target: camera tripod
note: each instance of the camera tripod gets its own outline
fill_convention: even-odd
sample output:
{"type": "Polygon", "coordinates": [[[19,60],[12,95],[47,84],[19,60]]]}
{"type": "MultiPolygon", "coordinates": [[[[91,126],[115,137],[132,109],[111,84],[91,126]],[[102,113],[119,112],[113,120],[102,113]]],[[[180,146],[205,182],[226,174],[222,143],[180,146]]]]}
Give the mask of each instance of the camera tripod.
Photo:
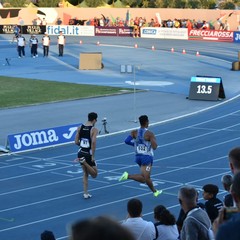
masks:
{"type": "Polygon", "coordinates": [[[100,135],[103,129],[104,131],[104,133],[107,134],[110,132],[108,131],[107,130],[107,121],[108,120],[104,119],[102,121],[102,126],[99,132],[100,135]]]}

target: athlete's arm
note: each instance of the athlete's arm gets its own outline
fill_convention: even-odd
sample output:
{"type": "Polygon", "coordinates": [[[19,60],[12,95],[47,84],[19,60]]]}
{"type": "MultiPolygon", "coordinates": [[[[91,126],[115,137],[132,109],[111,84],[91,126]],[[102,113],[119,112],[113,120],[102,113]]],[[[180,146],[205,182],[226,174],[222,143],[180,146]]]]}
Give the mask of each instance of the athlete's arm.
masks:
{"type": "Polygon", "coordinates": [[[125,144],[132,146],[134,146],[134,141],[133,140],[134,138],[130,135],[125,139],[124,143],[125,141],[125,144]]]}
{"type": "Polygon", "coordinates": [[[91,145],[92,157],[92,161],[96,160],[95,159],[96,142],[98,131],[98,129],[96,128],[92,128],[91,139],[91,145]]]}
{"type": "Polygon", "coordinates": [[[151,142],[151,146],[153,150],[156,150],[158,145],[157,144],[156,138],[154,134],[150,131],[147,131],[145,135],[146,140],[150,141],[151,142]]]}
{"type": "Polygon", "coordinates": [[[75,144],[79,146],[80,146],[80,133],[79,135],[80,131],[80,127],[78,127],[77,132],[75,138],[75,144]]]}

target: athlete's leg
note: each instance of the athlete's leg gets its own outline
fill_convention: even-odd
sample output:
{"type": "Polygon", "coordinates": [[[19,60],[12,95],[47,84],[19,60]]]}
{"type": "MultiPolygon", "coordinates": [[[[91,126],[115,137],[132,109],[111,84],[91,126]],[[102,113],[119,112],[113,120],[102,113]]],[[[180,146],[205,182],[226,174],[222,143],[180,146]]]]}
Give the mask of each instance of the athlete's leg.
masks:
{"type": "Polygon", "coordinates": [[[128,179],[131,179],[141,183],[145,183],[145,179],[143,175],[141,174],[128,174],[128,179]]]}
{"type": "Polygon", "coordinates": [[[151,176],[151,172],[152,166],[150,165],[146,165],[148,166],[141,166],[141,172],[143,177],[145,181],[145,182],[151,190],[153,192],[157,191],[156,190],[154,187],[150,176],[151,176]]]}
{"type": "Polygon", "coordinates": [[[92,178],[96,178],[98,174],[98,171],[96,166],[90,166],[85,160],[82,164],[87,170],[89,174],[90,174],[92,178]]]}
{"type": "Polygon", "coordinates": [[[84,165],[82,165],[83,173],[83,186],[84,194],[88,194],[88,174],[89,176],[87,169],[84,165]]]}

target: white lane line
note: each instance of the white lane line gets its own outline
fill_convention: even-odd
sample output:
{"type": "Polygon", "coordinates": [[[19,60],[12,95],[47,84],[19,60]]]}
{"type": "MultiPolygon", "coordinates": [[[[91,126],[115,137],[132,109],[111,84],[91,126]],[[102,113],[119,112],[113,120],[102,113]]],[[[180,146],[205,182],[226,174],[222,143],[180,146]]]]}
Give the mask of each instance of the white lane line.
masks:
{"type": "MultiPolygon", "coordinates": [[[[24,227],[33,225],[39,223],[53,220],[67,216],[68,216],[91,210],[99,208],[104,207],[129,200],[133,198],[139,198],[143,196],[151,195],[153,193],[149,191],[146,193],[140,194],[126,198],[122,198],[118,200],[113,201],[97,205],[79,210],[66,213],[58,215],[53,216],[48,218],[38,220],[15,226],[3,229],[0,230],[0,232],[4,232],[24,227]]],[[[163,189],[163,191],[178,187],[180,186],[173,186],[175,187],[171,187],[163,189]]],[[[114,185],[118,185],[120,184],[116,184],[114,185]]],[[[113,185],[109,186],[112,187],[113,185]]],[[[109,187],[108,185],[107,187],[109,187]]]]}

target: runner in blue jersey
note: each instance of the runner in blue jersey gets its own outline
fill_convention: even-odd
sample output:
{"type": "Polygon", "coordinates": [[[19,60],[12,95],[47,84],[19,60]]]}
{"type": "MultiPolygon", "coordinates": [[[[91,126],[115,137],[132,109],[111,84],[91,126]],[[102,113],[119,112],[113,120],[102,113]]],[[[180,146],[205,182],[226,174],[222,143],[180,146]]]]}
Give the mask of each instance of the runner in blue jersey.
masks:
{"type": "Polygon", "coordinates": [[[149,123],[148,116],[144,115],[143,115],[139,117],[140,127],[138,130],[133,130],[129,136],[125,139],[125,143],[129,145],[134,146],[135,150],[135,162],[139,165],[141,172],[140,174],[131,174],[131,176],[128,172],[124,172],[122,176],[120,177],[119,181],[130,179],[137,181],[141,183],[146,183],[153,193],[155,197],[159,196],[162,192],[162,190],[156,190],[153,185],[152,181],[150,177],[153,163],[153,150],[157,150],[157,144],[155,136],[152,132],[147,129],[149,125],[149,123]]]}
{"type": "Polygon", "coordinates": [[[83,184],[84,192],[83,197],[86,199],[93,197],[88,192],[88,177],[90,174],[92,178],[96,178],[98,173],[97,166],[95,160],[96,140],[98,132],[98,129],[94,127],[94,126],[97,121],[97,117],[98,117],[97,113],[92,112],[88,114],[88,121],[84,124],[82,124],[79,128],[78,126],[77,132],[75,138],[75,144],[79,146],[78,157],[77,159],[81,165],[83,170],[83,184]]]}

